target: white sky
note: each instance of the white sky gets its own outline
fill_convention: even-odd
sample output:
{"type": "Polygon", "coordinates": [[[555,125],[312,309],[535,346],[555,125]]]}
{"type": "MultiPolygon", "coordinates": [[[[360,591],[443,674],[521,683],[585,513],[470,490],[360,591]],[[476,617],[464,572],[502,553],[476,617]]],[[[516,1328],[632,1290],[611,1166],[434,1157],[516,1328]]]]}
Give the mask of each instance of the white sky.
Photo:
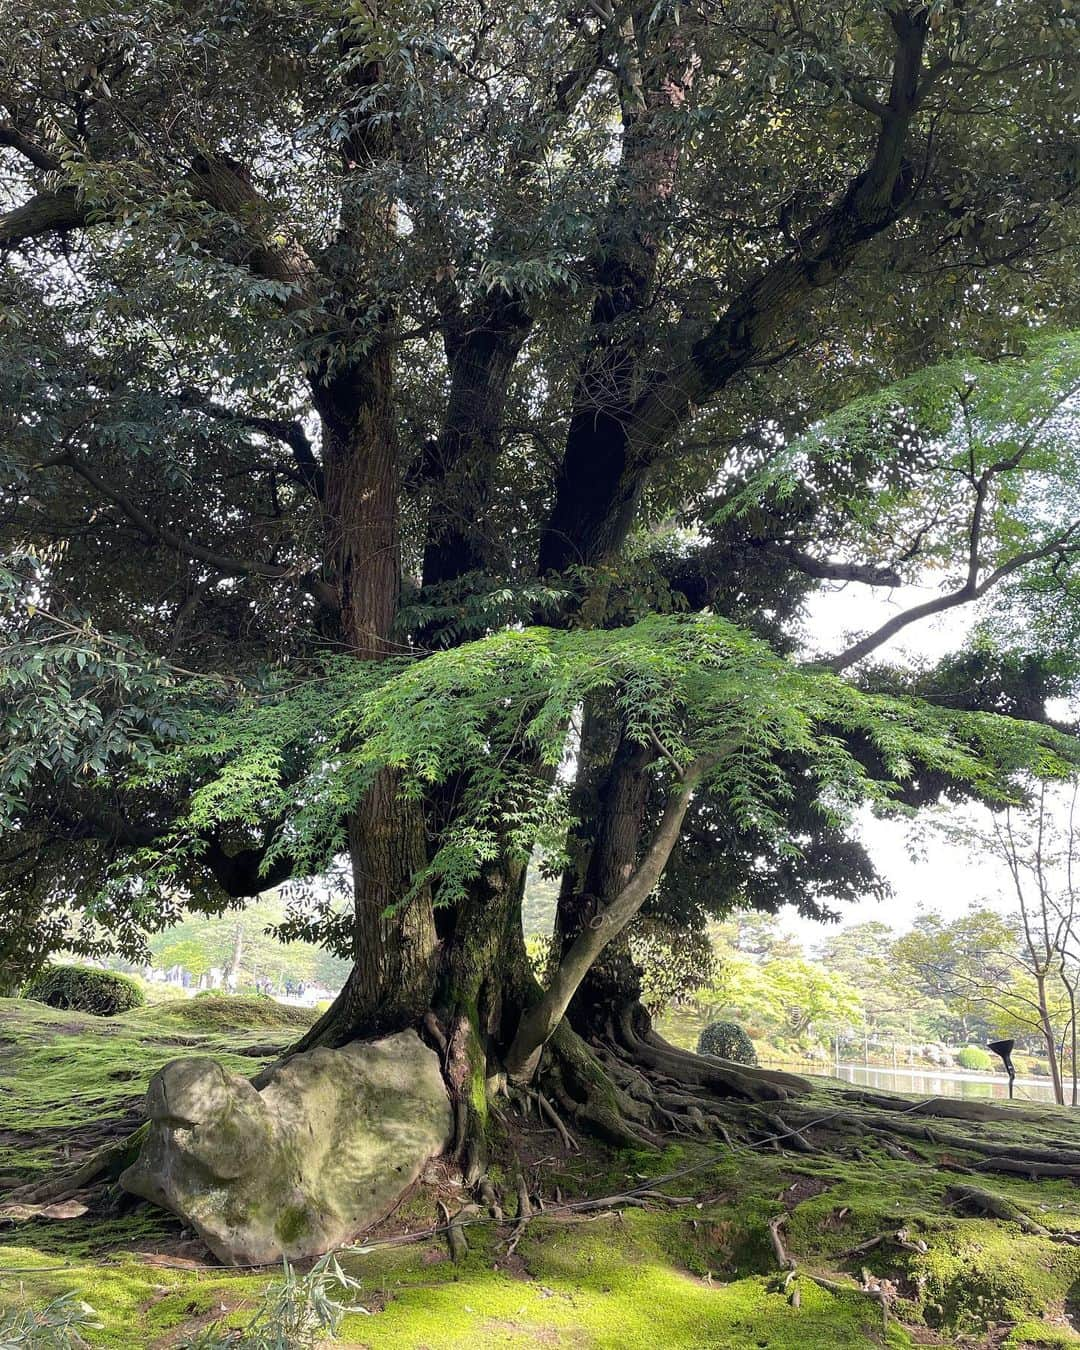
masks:
{"type": "MultiPolygon", "coordinates": [[[[791,907],[782,912],[783,928],[811,947],[842,927],[877,919],[899,930],[907,929],[920,909],[934,910],[950,918],[958,917],[975,901],[1007,906],[1009,876],[1001,864],[974,859],[967,848],[922,831],[913,857],[910,822],[876,820],[867,811],[860,826],[861,836],[880,874],[891,883],[893,893],[884,903],[872,898],[841,907],[840,925],[825,925],[801,918],[791,907]]],[[[850,637],[875,628],[894,614],[939,593],[935,589],[908,587],[888,592],[855,583],[819,592],[812,598],[807,626],[807,644],[821,655],[841,650],[850,637]]],[[[957,648],[976,617],[975,607],[963,607],[908,627],[875,653],[884,657],[934,660],[957,648]]]]}

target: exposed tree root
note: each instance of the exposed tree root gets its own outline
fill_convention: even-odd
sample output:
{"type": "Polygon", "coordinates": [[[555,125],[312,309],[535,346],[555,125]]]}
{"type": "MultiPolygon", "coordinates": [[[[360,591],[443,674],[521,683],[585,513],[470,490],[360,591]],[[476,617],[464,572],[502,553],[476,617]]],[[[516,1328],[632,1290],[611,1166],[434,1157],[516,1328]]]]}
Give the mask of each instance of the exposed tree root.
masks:
{"type": "Polygon", "coordinates": [[[617,1147],[658,1146],[659,1136],[647,1123],[651,1112],[615,1082],[586,1043],[564,1021],[557,1029],[548,1044],[541,1069],[541,1081],[561,1108],[580,1125],[617,1147]]]}
{"type": "MultiPolygon", "coordinates": [[[[578,1134],[592,1134],[619,1148],[658,1147],[671,1136],[811,1154],[858,1148],[868,1162],[877,1148],[898,1162],[919,1162],[975,1173],[998,1172],[1017,1176],[1080,1179],[1080,1139],[1062,1139],[1069,1132],[1060,1112],[940,1098],[922,1102],[854,1088],[819,1088],[795,1075],[752,1069],[672,1047],[630,1008],[589,1042],[563,1021],[547,1044],[538,1077],[523,1096],[567,1152],[578,1151],[578,1134]],[[964,1123],[994,1127],[966,1132],[964,1123]]],[[[497,1194],[484,1180],[489,1120],[505,1122],[496,1100],[477,1103],[488,1069],[479,1040],[466,1018],[449,1024],[430,1016],[424,1019],[423,1034],[440,1052],[455,1108],[454,1157],[481,1204],[491,1213],[502,1212],[497,1194]]],[[[75,1171],[21,1187],[10,1198],[32,1204],[52,1202],[116,1176],[136,1157],[146,1127],[89,1155],[75,1171]]]]}
{"type": "Polygon", "coordinates": [[[844,1095],[865,1106],[891,1112],[977,1122],[999,1122],[1013,1124],[1020,1122],[1045,1124],[1045,1115],[1018,1107],[999,1107],[989,1102],[941,1097],[936,1097],[915,1106],[903,1098],[850,1089],[844,1095]]]}
{"type": "Polygon", "coordinates": [[[993,1172],[1023,1176],[1033,1180],[1044,1178],[1069,1179],[1080,1182],[1080,1167],[1069,1164],[1036,1161],[1020,1157],[993,1157],[985,1159],[974,1166],[973,1170],[977,1172],[993,1172]]]}
{"type": "Polygon", "coordinates": [[[11,1202],[34,1204],[63,1200],[88,1187],[102,1182],[115,1180],[136,1158],[148,1131],[148,1124],[144,1124],[129,1134],[96,1150],[73,1171],[55,1175],[44,1181],[34,1182],[13,1189],[6,1198],[11,1202]]]}
{"type": "Polygon", "coordinates": [[[1008,1198],[965,1184],[952,1187],[944,1194],[947,1203],[966,1213],[990,1217],[1017,1224],[1025,1233],[1046,1238],[1053,1242],[1080,1247],[1080,1234],[1049,1230],[1008,1198]]]}
{"type": "Polygon", "coordinates": [[[912,1241],[907,1229],[901,1229],[893,1233],[880,1234],[842,1253],[840,1259],[845,1260],[864,1255],[882,1246],[895,1246],[899,1249],[925,1255],[929,1249],[928,1244],[921,1239],[912,1241]]]}
{"type": "Polygon", "coordinates": [[[479,1208],[474,1204],[467,1204],[451,1216],[445,1203],[439,1199],[438,1205],[445,1230],[451,1258],[455,1263],[464,1260],[468,1254],[469,1246],[463,1227],[470,1217],[479,1213],[479,1208]]]}
{"type": "Polygon", "coordinates": [[[791,1289],[789,1297],[792,1306],[798,1308],[801,1302],[797,1286],[792,1283],[799,1277],[806,1278],[832,1294],[841,1296],[855,1294],[869,1298],[881,1308],[884,1327],[887,1331],[889,1316],[889,1291],[885,1285],[876,1281],[864,1271],[863,1285],[848,1285],[813,1272],[803,1270],[788,1250],[783,1240],[782,1231],[788,1216],[782,1213],[769,1221],[768,1228],[774,1253],[780,1269],[787,1272],[783,1284],[784,1291],[791,1289]]]}
{"type": "Polygon", "coordinates": [[[778,1071],[750,1068],[709,1056],[698,1055],[670,1045],[652,1029],[647,1015],[634,1003],[622,1009],[609,1033],[614,1043],[629,1054],[637,1065],[669,1075],[680,1086],[698,1087],[720,1097],[733,1097],[751,1101],[786,1101],[790,1095],[809,1092],[812,1086],[803,1078],[778,1071]]]}
{"type": "Polygon", "coordinates": [[[1024,1232],[1037,1235],[1046,1235],[1048,1230],[1023,1211],[1011,1200],[971,1185],[964,1184],[951,1187],[945,1192],[944,1199],[947,1204],[961,1212],[992,1218],[1017,1224],[1024,1232]]]}
{"type": "Polygon", "coordinates": [[[787,1251],[780,1231],[786,1223],[787,1217],[786,1213],[773,1217],[768,1224],[768,1229],[776,1260],[781,1269],[795,1270],[797,1264],[787,1251]]]}

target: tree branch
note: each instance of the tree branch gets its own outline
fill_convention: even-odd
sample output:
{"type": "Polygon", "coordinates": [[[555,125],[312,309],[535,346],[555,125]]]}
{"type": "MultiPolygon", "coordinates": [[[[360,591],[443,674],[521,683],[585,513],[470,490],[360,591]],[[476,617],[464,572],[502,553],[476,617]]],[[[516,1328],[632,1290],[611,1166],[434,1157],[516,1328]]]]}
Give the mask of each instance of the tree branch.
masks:
{"type": "Polygon", "coordinates": [[[57,192],[39,193],[22,205],[0,215],[0,249],[15,247],[31,239],[50,233],[62,233],[83,227],[89,223],[88,212],[73,190],[66,189],[57,192]]]}
{"type": "Polygon", "coordinates": [[[686,360],[657,379],[630,411],[630,459],[649,464],[667,439],[700,407],[765,351],[801,302],[812,292],[835,281],[850,265],[863,245],[886,229],[907,211],[915,178],[903,155],[905,142],[916,109],[917,81],[928,30],[927,13],[912,15],[894,10],[890,17],[896,36],[889,102],[868,168],[851,181],[844,195],[799,237],[793,250],[751,280],[711,329],[693,345],[686,360]]]}
{"type": "Polygon", "coordinates": [[[318,500],[323,500],[325,493],[325,481],[324,472],[302,423],[298,420],[280,419],[239,412],[209,400],[200,400],[185,398],[183,404],[214,419],[251,429],[288,446],[292,452],[299,479],[318,500]]]}
{"type": "Polygon", "coordinates": [[[54,171],[60,167],[60,161],[41,146],[10,123],[0,123],[0,147],[5,146],[13,149],[38,169],[45,171],[54,171]]]}
{"type": "Polygon", "coordinates": [[[1049,544],[1020,553],[988,574],[981,582],[973,581],[970,576],[960,588],[922,603],[898,614],[835,656],[817,664],[835,672],[841,671],[864,658],[909,625],[980,598],[1006,577],[1032,562],[1057,555],[1070,556],[1080,552],[1080,542],[1074,539],[1080,527],[1079,521],[1049,544]]]}
{"type": "Polygon", "coordinates": [[[847,563],[815,558],[790,545],[779,543],[768,547],[801,572],[816,579],[847,582],[854,581],[873,586],[896,587],[902,585],[902,578],[895,568],[885,565],[847,563]]]}
{"type": "Polygon", "coordinates": [[[271,579],[295,581],[325,607],[336,610],[339,602],[335,588],[312,572],[302,573],[294,567],[231,557],[198,542],[185,538],[174,531],[153,522],[124,494],[110,487],[86,464],[74,456],[66,456],[64,462],[98,492],[118,507],[147,539],[163,544],[188,557],[205,563],[224,575],[239,576],[257,575],[271,579]]]}
{"type": "Polygon", "coordinates": [[[282,306],[289,312],[309,307],[315,301],[317,270],[309,254],[294,239],[278,245],[269,242],[264,227],[270,206],[254,185],[245,167],[225,154],[212,157],[200,156],[194,162],[189,180],[201,200],[243,226],[248,240],[241,259],[255,275],[280,284],[287,289],[282,306]]]}
{"type": "Polygon", "coordinates": [[[514,1078],[528,1079],[535,1070],[541,1050],[560,1022],[581,982],[600,953],[622,931],[640,909],[657,884],[679,837],[686,812],[695,789],[720,755],[713,754],[700,757],[681,773],[669,794],[660,823],[645,855],[626,884],[580,933],[565,954],[547,989],[539,1001],[523,1015],[513,1042],[505,1058],[506,1071],[514,1078]]]}

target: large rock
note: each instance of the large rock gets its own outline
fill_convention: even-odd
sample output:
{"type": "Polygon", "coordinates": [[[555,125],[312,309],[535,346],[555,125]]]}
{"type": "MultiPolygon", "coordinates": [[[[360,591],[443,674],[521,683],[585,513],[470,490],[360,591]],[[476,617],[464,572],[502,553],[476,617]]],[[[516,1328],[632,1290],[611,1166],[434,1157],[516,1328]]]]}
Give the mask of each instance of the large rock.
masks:
{"type": "Polygon", "coordinates": [[[218,1258],[229,1264],[268,1263],[320,1254],[383,1218],[431,1158],[446,1148],[453,1122],[437,1056],[410,1030],[380,1040],[298,1054],[276,1069],[261,1091],[209,1058],[177,1059],[167,1064],[153,1077],[146,1098],[151,1130],[138,1158],[119,1178],[123,1188],[175,1212],[193,1226],[218,1258]]]}

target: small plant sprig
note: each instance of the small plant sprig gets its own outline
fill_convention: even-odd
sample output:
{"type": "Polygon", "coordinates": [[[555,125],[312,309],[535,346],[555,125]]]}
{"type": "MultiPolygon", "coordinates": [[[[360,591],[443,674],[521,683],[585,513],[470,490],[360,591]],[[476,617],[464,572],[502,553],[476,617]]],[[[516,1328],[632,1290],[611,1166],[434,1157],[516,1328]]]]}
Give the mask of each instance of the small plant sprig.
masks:
{"type": "Polygon", "coordinates": [[[68,1293],[55,1298],[43,1307],[16,1310],[0,1318],[0,1350],[82,1350],[88,1344],[80,1333],[85,1330],[98,1329],[101,1325],[93,1308],[74,1293],[68,1293]]]}
{"type": "Polygon", "coordinates": [[[180,1343],[180,1350],[312,1350],[321,1341],[337,1335],[343,1318],[347,1313],[367,1313],[366,1309],[340,1301],[340,1294],[359,1289],[361,1284],[346,1274],[333,1253],[328,1253],[305,1275],[299,1275],[287,1260],[283,1261],[283,1278],[269,1285],[251,1319],[244,1327],[228,1328],[220,1320],[180,1343]]]}

